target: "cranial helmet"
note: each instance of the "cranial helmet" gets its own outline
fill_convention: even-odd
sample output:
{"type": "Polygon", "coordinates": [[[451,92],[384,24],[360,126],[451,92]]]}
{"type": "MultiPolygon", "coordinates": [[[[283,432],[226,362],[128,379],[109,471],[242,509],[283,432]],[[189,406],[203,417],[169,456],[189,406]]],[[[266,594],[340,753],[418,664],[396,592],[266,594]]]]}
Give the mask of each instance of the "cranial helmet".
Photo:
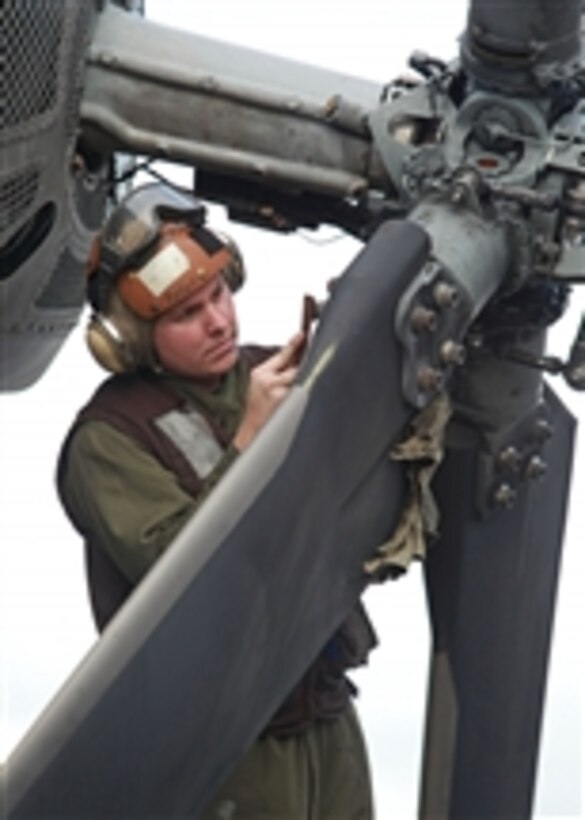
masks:
{"type": "Polygon", "coordinates": [[[94,311],[86,333],[87,343],[93,355],[102,366],[113,372],[126,372],[143,366],[154,367],[155,359],[152,344],[152,321],[219,275],[223,276],[233,292],[244,282],[245,272],[242,257],[233,239],[205,227],[205,207],[194,198],[160,183],[151,183],[134,190],[113,210],[93,245],[88,264],[88,299],[94,311]]]}

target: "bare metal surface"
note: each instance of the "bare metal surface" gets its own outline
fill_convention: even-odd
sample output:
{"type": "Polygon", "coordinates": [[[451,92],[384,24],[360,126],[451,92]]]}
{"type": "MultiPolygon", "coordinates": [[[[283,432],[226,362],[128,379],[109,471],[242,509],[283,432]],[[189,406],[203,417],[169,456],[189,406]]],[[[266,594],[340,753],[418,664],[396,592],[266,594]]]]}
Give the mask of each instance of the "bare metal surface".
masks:
{"type": "Polygon", "coordinates": [[[352,197],[371,184],[384,185],[384,175],[371,178],[373,167],[371,142],[365,124],[365,105],[375,105],[380,92],[378,85],[159,26],[110,8],[101,16],[92,44],[81,116],[85,128],[94,139],[116,147],[195,164],[199,167],[264,179],[352,197]],[[151,101],[156,95],[157,115],[153,118],[151,101]]]}

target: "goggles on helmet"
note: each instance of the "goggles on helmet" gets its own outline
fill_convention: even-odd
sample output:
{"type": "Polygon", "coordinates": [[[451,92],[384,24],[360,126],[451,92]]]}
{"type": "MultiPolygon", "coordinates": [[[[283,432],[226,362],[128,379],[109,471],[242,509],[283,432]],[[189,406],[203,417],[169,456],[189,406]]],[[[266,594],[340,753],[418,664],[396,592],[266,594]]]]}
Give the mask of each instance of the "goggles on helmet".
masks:
{"type": "Polygon", "coordinates": [[[176,222],[195,227],[201,226],[205,218],[205,207],[193,198],[160,183],[151,183],[132,191],[116,208],[107,222],[99,238],[99,265],[102,271],[114,281],[123,270],[139,267],[144,257],[156,242],[160,235],[163,222],[176,222]]]}

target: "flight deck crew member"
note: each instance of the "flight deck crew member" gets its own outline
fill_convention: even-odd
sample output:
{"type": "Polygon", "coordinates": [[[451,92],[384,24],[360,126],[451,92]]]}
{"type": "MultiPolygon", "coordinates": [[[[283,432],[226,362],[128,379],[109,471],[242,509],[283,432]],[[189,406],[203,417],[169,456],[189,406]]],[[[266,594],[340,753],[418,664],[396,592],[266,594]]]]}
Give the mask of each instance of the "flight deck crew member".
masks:
{"type": "MultiPolygon", "coordinates": [[[[305,341],[299,332],[281,350],[238,346],[238,327],[232,292],[244,279],[243,261],[235,243],[204,225],[204,210],[193,198],[158,183],[136,188],[112,211],[95,243],[89,265],[88,296],[94,311],[86,336],[93,355],[113,375],[103,383],[77,417],[62,448],[58,472],[59,495],[70,519],[85,540],[89,591],[95,622],[101,631],[238,456],[249,445],[288,392],[295,378],[299,354],[305,341]]],[[[351,702],[352,687],[344,671],[363,663],[376,641],[362,606],[357,607],[305,674],[206,809],[203,817],[265,820],[369,820],[373,814],[367,757],[357,717],[351,702]]]]}

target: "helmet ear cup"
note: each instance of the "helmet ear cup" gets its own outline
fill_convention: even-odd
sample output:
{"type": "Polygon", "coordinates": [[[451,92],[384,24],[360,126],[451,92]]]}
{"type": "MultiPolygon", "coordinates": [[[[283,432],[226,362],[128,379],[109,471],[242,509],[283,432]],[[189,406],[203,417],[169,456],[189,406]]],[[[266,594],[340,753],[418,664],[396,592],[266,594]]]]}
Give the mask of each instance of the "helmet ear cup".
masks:
{"type": "Polygon", "coordinates": [[[113,373],[127,373],[142,368],[154,370],[158,367],[153,345],[153,322],[142,319],[134,314],[124,303],[117,291],[113,289],[110,294],[107,311],[95,311],[90,318],[86,333],[86,342],[91,353],[98,363],[107,370],[113,373]]]}
{"type": "Polygon", "coordinates": [[[135,366],[129,345],[125,342],[123,337],[113,320],[106,317],[102,314],[94,313],[89,320],[85,336],[87,345],[93,357],[104,369],[117,374],[132,371],[135,366]]]}

